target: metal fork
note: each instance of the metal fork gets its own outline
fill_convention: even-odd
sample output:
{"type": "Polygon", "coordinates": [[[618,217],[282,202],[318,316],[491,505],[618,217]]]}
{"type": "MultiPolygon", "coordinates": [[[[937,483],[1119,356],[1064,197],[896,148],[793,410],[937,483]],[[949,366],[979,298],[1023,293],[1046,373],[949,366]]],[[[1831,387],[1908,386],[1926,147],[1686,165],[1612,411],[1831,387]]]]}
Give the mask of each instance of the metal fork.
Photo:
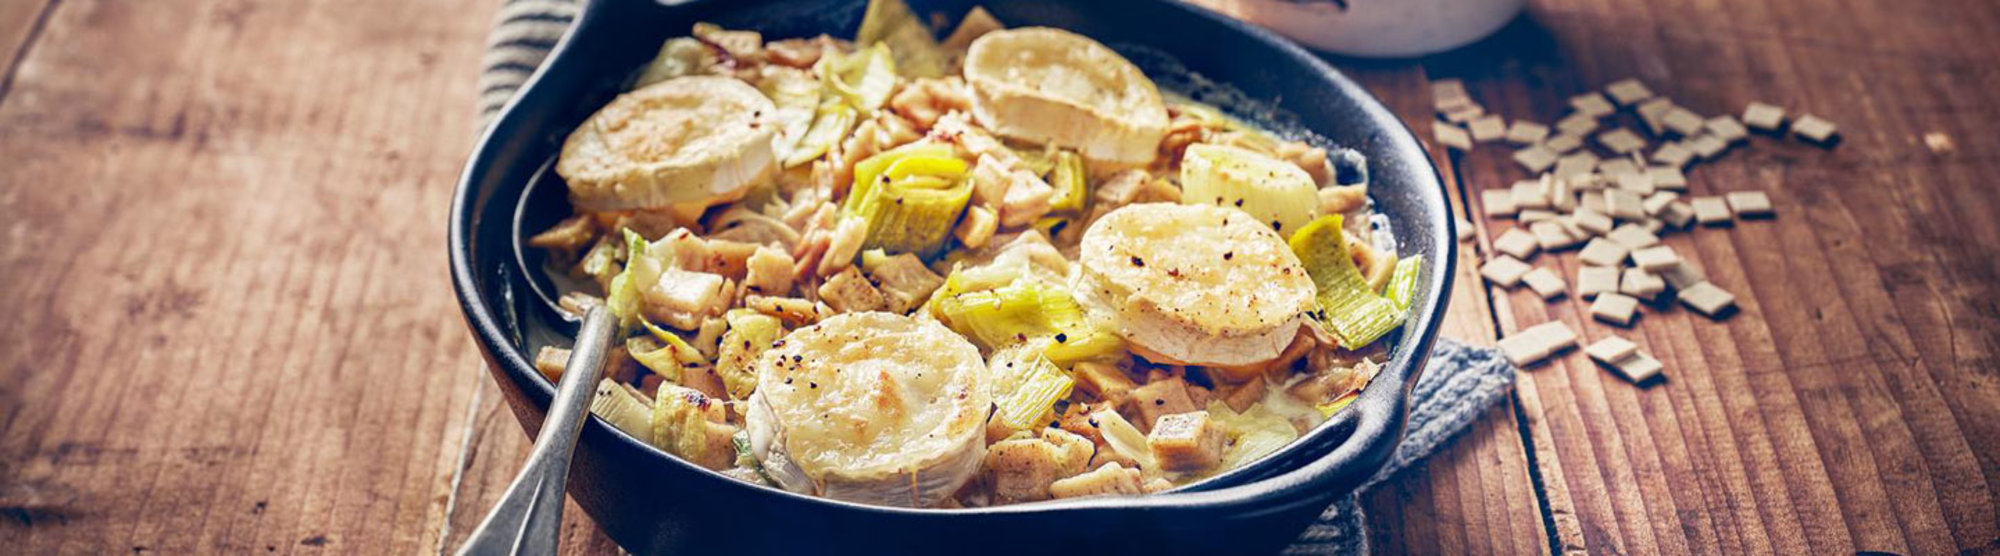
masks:
{"type": "Polygon", "coordinates": [[[586,313],[572,352],[528,461],[499,501],[457,553],[461,556],[555,555],[558,543],[566,480],[574,449],[597,384],[604,371],[606,356],[618,328],[608,308],[601,304],[586,313]]]}

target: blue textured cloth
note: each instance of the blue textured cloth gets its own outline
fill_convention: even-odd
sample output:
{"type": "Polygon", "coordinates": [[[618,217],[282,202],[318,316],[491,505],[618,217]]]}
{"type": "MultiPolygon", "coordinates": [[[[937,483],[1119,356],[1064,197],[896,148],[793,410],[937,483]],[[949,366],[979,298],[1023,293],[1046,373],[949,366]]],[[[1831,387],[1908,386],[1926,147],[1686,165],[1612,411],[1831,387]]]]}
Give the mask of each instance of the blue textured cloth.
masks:
{"type": "MultiPolygon", "coordinates": [[[[1381,472],[1362,487],[1361,491],[1419,462],[1457,435],[1506,394],[1514,382],[1514,368],[1494,349],[1473,347],[1448,339],[1439,341],[1421,378],[1412,390],[1412,410],[1405,432],[1405,438],[1381,472]]],[[[489,39],[480,82],[481,121],[491,120],[533,72],[568,27],[578,8],[577,0],[508,0],[501,10],[489,39]]],[[[1365,520],[1357,493],[1338,500],[1283,553],[1288,555],[1365,554],[1369,549],[1363,532],[1365,520]]]]}

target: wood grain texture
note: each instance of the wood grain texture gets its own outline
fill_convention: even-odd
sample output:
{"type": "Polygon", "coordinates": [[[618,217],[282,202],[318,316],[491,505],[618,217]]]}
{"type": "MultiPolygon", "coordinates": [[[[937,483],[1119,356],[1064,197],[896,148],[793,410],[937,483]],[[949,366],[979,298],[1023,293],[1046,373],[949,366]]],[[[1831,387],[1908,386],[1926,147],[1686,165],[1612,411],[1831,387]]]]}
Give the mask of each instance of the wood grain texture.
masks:
{"type": "Polygon", "coordinates": [[[452,299],[443,267],[443,217],[453,175],[471,141],[455,131],[471,126],[472,82],[486,17],[467,17],[465,6],[378,1],[257,3],[245,1],[129,2],[70,0],[57,4],[17,65],[0,109],[0,219],[6,234],[0,257],[0,301],[10,312],[0,331],[0,544],[10,553],[414,553],[434,550],[473,393],[485,379],[452,299]]]}

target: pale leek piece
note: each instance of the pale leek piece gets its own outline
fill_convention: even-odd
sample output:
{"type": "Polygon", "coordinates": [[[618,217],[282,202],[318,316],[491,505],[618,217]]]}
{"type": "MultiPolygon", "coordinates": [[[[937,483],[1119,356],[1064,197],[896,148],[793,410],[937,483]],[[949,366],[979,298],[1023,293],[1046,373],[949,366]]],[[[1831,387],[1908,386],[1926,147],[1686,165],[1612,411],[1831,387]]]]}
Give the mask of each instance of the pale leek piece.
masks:
{"type": "Polygon", "coordinates": [[[626,387],[609,378],[600,380],[591,403],[590,412],[614,426],[640,439],[649,439],[651,435],[649,424],[652,407],[635,395],[626,387]]]}
{"type": "Polygon", "coordinates": [[[607,305],[623,326],[631,326],[640,319],[643,289],[656,282],[667,266],[659,254],[650,253],[649,245],[643,236],[629,229],[622,229],[623,235],[627,246],[626,265],[611,281],[607,305]]]}
{"type": "Polygon", "coordinates": [[[1226,431],[1229,441],[1225,446],[1221,461],[1214,471],[1219,472],[1237,468],[1275,452],[1298,438],[1298,433],[1289,420],[1263,404],[1252,405],[1246,412],[1238,413],[1221,401],[1211,401],[1206,409],[1209,417],[1226,431]]]}
{"type": "Polygon", "coordinates": [[[757,85],[760,91],[772,100],[776,111],[773,118],[780,128],[773,145],[777,154],[789,163],[817,117],[822,87],[810,73],[789,68],[773,69],[757,85]]]}
{"type": "Polygon", "coordinates": [[[785,333],[781,323],[777,318],[750,310],[731,310],[725,317],[728,327],[721,340],[715,370],[722,379],[730,397],[739,400],[746,399],[754,392],[757,380],[755,361],[785,333]]]}
{"type": "Polygon", "coordinates": [[[1196,144],[1187,148],[1181,163],[1182,203],[1187,204],[1206,204],[1235,207],[1272,226],[1282,233],[1291,233],[1313,219],[1318,211],[1318,190],[1312,177],[1296,165],[1243,148],[1208,144],[1196,144]]]}
{"type": "Polygon", "coordinates": [[[1414,299],[1416,292],[1422,268],[1422,261],[1415,254],[1399,260],[1396,264],[1384,294],[1402,310],[1407,310],[1414,299]]]}
{"type": "Polygon", "coordinates": [[[660,386],[651,416],[652,443],[657,447],[691,462],[713,469],[724,467],[735,459],[735,453],[721,453],[719,446],[709,440],[709,422],[720,420],[721,404],[692,389],[670,384],[660,386]]]}
{"type": "Polygon", "coordinates": [[[676,334],[661,328],[647,320],[641,315],[636,319],[650,333],[651,339],[641,335],[627,339],[626,346],[629,355],[643,366],[670,382],[681,382],[683,368],[704,363],[704,359],[700,352],[676,334]]]}
{"type": "Polygon", "coordinates": [[[972,186],[966,176],[967,164],[953,154],[949,144],[921,143],[897,148],[868,158],[855,165],[855,181],[845,207],[848,215],[865,219],[867,232],[863,249],[882,249],[891,254],[911,253],[923,258],[931,258],[942,248],[971,198],[972,186]]]}
{"type": "Polygon", "coordinates": [[[666,346],[645,337],[634,337],[626,340],[626,348],[629,355],[636,361],[668,382],[680,382],[684,366],[680,359],[676,357],[674,347],[666,346]]]}
{"type": "Polygon", "coordinates": [[[1015,430],[1032,430],[1047,422],[1055,403],[1068,397],[1074,385],[1074,379],[1045,358],[1035,358],[1016,388],[997,397],[995,418],[1008,427],[1015,430]]]}
{"type": "Polygon", "coordinates": [[[1038,176],[1047,176],[1055,170],[1056,161],[1053,150],[1049,148],[1011,148],[1007,150],[1014,153],[1020,160],[1020,167],[1028,170],[1038,176]]]}
{"type": "Polygon", "coordinates": [[[1320,411],[1321,418],[1330,418],[1351,404],[1354,404],[1354,400],[1359,400],[1363,393],[1356,389],[1356,392],[1348,392],[1347,396],[1342,396],[1324,404],[1319,404],[1311,407],[1320,411]]]}
{"type": "Polygon", "coordinates": [[[1051,210],[1058,212],[1082,212],[1089,195],[1084,162],[1080,155],[1069,151],[1057,151],[1053,157],[1053,167],[1049,173],[1048,182],[1056,189],[1056,195],[1051,201],[1051,210]]]}
{"type": "Polygon", "coordinates": [[[656,339],[665,346],[674,350],[670,353],[681,363],[687,365],[694,365],[703,363],[704,359],[699,350],[687,342],[677,334],[664,329],[647,320],[642,315],[641,323],[652,335],[656,339]]]}
{"type": "Polygon", "coordinates": [[[883,106],[893,91],[897,78],[896,66],[890,49],[886,44],[878,43],[870,47],[849,54],[827,53],[815,65],[815,70],[824,84],[852,106],[864,112],[871,113],[883,106]]]}
{"type": "Polygon", "coordinates": [[[790,168],[815,160],[829,152],[856,124],[858,113],[853,107],[836,100],[829,100],[820,104],[808,129],[789,153],[783,163],[785,167],[790,168]]]}
{"type": "Polygon", "coordinates": [[[656,83],[683,76],[696,74],[716,62],[716,55],[697,39],[690,37],[678,37],[665,40],[656,56],[643,70],[632,86],[635,90],[656,83]]]}
{"type": "Polygon", "coordinates": [[[1150,469],[1155,466],[1155,460],[1145,435],[1116,411],[1111,409],[1101,409],[1089,414],[1090,421],[1096,423],[1100,433],[1108,447],[1118,454],[1134,461],[1142,468],[1150,469]]]}
{"type": "Polygon", "coordinates": [[[895,65],[906,75],[912,77],[943,77],[946,73],[946,54],[933,33],[902,0],[870,0],[854,42],[861,46],[871,46],[881,42],[892,49],[895,65]]]}
{"type": "Polygon", "coordinates": [[[1401,325],[1405,312],[1393,301],[1372,291],[1353,262],[1343,236],[1341,215],[1329,215],[1313,221],[1292,235],[1290,246],[1316,284],[1321,312],[1318,316],[1346,349],[1356,349],[1368,345],[1401,325]]]}
{"type": "Polygon", "coordinates": [[[608,235],[601,237],[588,251],[583,254],[578,264],[578,268],[582,273],[591,278],[608,292],[612,291],[610,283],[623,269],[618,266],[617,255],[620,239],[608,235]]]}

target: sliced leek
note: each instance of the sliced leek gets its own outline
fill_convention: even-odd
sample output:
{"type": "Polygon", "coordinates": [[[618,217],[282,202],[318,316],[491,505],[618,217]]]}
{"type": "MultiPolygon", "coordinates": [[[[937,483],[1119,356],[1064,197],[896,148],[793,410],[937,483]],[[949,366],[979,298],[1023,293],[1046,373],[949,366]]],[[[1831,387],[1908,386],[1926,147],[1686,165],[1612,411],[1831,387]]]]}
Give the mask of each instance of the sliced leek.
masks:
{"type": "Polygon", "coordinates": [[[1332,401],[1316,405],[1315,407],[1323,417],[1329,418],[1358,399],[1359,392],[1351,392],[1332,401]]]}
{"type": "Polygon", "coordinates": [[[688,365],[703,363],[703,357],[699,349],[691,345],[678,335],[654,324],[642,316],[641,323],[650,333],[654,337],[667,347],[672,349],[671,354],[680,362],[688,365]]]}
{"type": "Polygon", "coordinates": [[[1081,306],[1067,289],[1032,279],[1018,279],[1003,287],[977,291],[961,290],[969,280],[962,276],[963,272],[954,272],[937,296],[933,297],[935,314],[950,327],[988,349],[1023,343],[1033,339],[1052,339],[1044,354],[1051,362],[1066,368],[1076,362],[1102,357],[1124,348],[1122,340],[1113,332],[1098,326],[1088,320],[1081,306]]]}
{"type": "Polygon", "coordinates": [[[614,238],[607,236],[600,238],[581,258],[578,264],[579,271],[595,280],[598,284],[605,287],[607,292],[612,291],[609,286],[610,282],[622,270],[617,264],[618,241],[614,238]]]}
{"type": "Polygon", "coordinates": [[[1262,404],[1254,405],[1244,412],[1236,412],[1223,402],[1212,400],[1207,408],[1209,417],[1226,429],[1230,441],[1226,445],[1221,462],[1215,469],[1221,471],[1236,468],[1275,452],[1298,438],[1298,431],[1287,419],[1262,404]]]}
{"type": "Polygon", "coordinates": [[[867,234],[863,249],[882,249],[888,254],[911,253],[927,259],[942,248],[971,198],[972,185],[966,178],[967,164],[956,156],[948,144],[918,143],[881,153],[857,163],[854,174],[855,180],[845,207],[848,215],[866,219],[867,234]]]}
{"type": "Polygon", "coordinates": [[[601,379],[592,399],[590,411],[614,426],[641,439],[650,439],[650,415],[652,408],[634,394],[626,387],[609,378],[601,379]]]}
{"type": "Polygon", "coordinates": [[[820,104],[809,127],[783,161],[783,165],[788,168],[794,167],[817,159],[824,155],[848,133],[855,124],[858,116],[855,108],[837,101],[829,101],[820,104]]]}
{"type": "Polygon", "coordinates": [[[1417,256],[1413,255],[1399,260],[1395,266],[1385,290],[1384,294],[1402,310],[1407,310],[1414,299],[1416,292],[1418,279],[1422,269],[1422,261],[1417,256]]]}
{"type": "Polygon", "coordinates": [[[1124,341],[1112,331],[1100,327],[1089,325],[1079,319],[1076,326],[1068,326],[1063,329],[1074,331],[1057,334],[1056,343],[1050,345],[1044,353],[1052,361],[1060,365],[1068,366],[1078,362],[1099,359],[1124,349],[1124,341]]]}
{"type": "MultiPolygon", "coordinates": [[[[955,151],[950,144],[933,142],[918,142],[900,146],[864,159],[855,164],[853,177],[856,185],[846,202],[845,208],[852,214],[860,200],[860,192],[877,184],[891,168],[906,159],[916,158],[931,159],[953,159],[959,162],[955,174],[961,176],[965,173],[963,160],[957,160],[955,151]]],[[[899,174],[902,178],[910,175],[919,167],[948,167],[943,162],[936,160],[913,164],[899,174]]],[[[888,178],[895,179],[895,175],[888,178]]]]}
{"type": "Polygon", "coordinates": [[[669,382],[679,382],[682,378],[682,373],[685,367],[680,358],[676,356],[674,348],[670,346],[665,346],[645,337],[634,337],[626,340],[626,350],[632,358],[650,371],[669,382]]]}
{"type": "MultiPolygon", "coordinates": [[[[810,132],[820,113],[822,87],[814,76],[807,72],[791,68],[771,67],[757,84],[760,91],[770,98],[776,109],[773,119],[779,127],[779,132],[774,141],[775,153],[783,158],[785,167],[797,166],[792,161],[798,154],[799,147],[810,132]]],[[[813,153],[805,159],[810,160],[825,152],[823,145],[820,153],[813,153]]]]}
{"type": "Polygon", "coordinates": [[[724,315],[729,327],[721,341],[715,369],[732,399],[745,399],[755,390],[757,378],[755,365],[757,358],[785,333],[782,324],[777,318],[753,311],[738,309],[724,315]]]}
{"type": "Polygon", "coordinates": [[[639,320],[642,301],[641,291],[647,286],[656,282],[665,268],[663,261],[649,253],[649,245],[644,237],[628,228],[622,230],[626,245],[626,266],[611,280],[607,304],[614,316],[618,317],[623,325],[630,326],[639,320]]]}
{"type": "Polygon", "coordinates": [[[709,440],[709,422],[720,420],[721,404],[692,389],[669,384],[661,386],[655,402],[650,421],[653,445],[694,463],[713,468],[720,467],[714,463],[732,461],[736,455],[719,453],[719,447],[709,440]]]}
{"type": "Polygon", "coordinates": [[[1020,149],[1008,149],[1019,158],[1019,163],[1021,167],[1028,170],[1038,176],[1047,176],[1054,170],[1056,162],[1051,150],[1046,148],[1024,148],[1020,149]]]}
{"type": "Polygon", "coordinates": [[[850,54],[827,53],[814,67],[823,83],[852,106],[864,112],[871,113],[883,106],[893,91],[897,80],[896,65],[888,44],[877,43],[867,48],[850,54]]]}
{"type": "Polygon", "coordinates": [[[644,69],[631,88],[636,89],[670,79],[699,73],[716,62],[716,55],[698,40],[691,37],[675,37],[664,42],[655,57],[644,69]]]}
{"type": "Polygon", "coordinates": [[[932,32],[903,0],[870,0],[855,39],[856,45],[869,46],[880,42],[892,47],[896,65],[906,75],[913,77],[943,77],[946,73],[946,54],[932,32]]]}
{"type": "Polygon", "coordinates": [[[1058,212],[1081,212],[1089,195],[1083,158],[1077,154],[1066,150],[1056,152],[1052,159],[1054,163],[1047,180],[1057,192],[1051,201],[1051,210],[1058,212]]]}
{"type": "Polygon", "coordinates": [[[1187,148],[1181,163],[1182,203],[1233,206],[1274,227],[1282,234],[1289,234],[1313,219],[1317,214],[1319,204],[1316,183],[1304,170],[1290,163],[1243,148],[1209,144],[1196,144],[1187,148]]]}
{"type": "Polygon", "coordinates": [[[1101,409],[1089,414],[1090,422],[1095,423],[1107,446],[1120,455],[1131,459],[1141,467],[1149,469],[1155,466],[1155,459],[1145,435],[1115,410],[1101,409]]]}
{"type": "Polygon", "coordinates": [[[1354,264],[1343,235],[1341,215],[1329,215],[1313,221],[1290,236],[1290,247],[1315,283],[1320,310],[1317,316],[1333,333],[1343,348],[1356,349],[1367,345],[1403,324],[1404,311],[1396,302],[1373,291],[1354,264]]]}
{"type": "Polygon", "coordinates": [[[1049,421],[1054,403],[1068,397],[1074,385],[1074,379],[1046,358],[1034,358],[1013,392],[996,393],[996,418],[1004,425],[1015,430],[1032,430],[1049,421]]]}

